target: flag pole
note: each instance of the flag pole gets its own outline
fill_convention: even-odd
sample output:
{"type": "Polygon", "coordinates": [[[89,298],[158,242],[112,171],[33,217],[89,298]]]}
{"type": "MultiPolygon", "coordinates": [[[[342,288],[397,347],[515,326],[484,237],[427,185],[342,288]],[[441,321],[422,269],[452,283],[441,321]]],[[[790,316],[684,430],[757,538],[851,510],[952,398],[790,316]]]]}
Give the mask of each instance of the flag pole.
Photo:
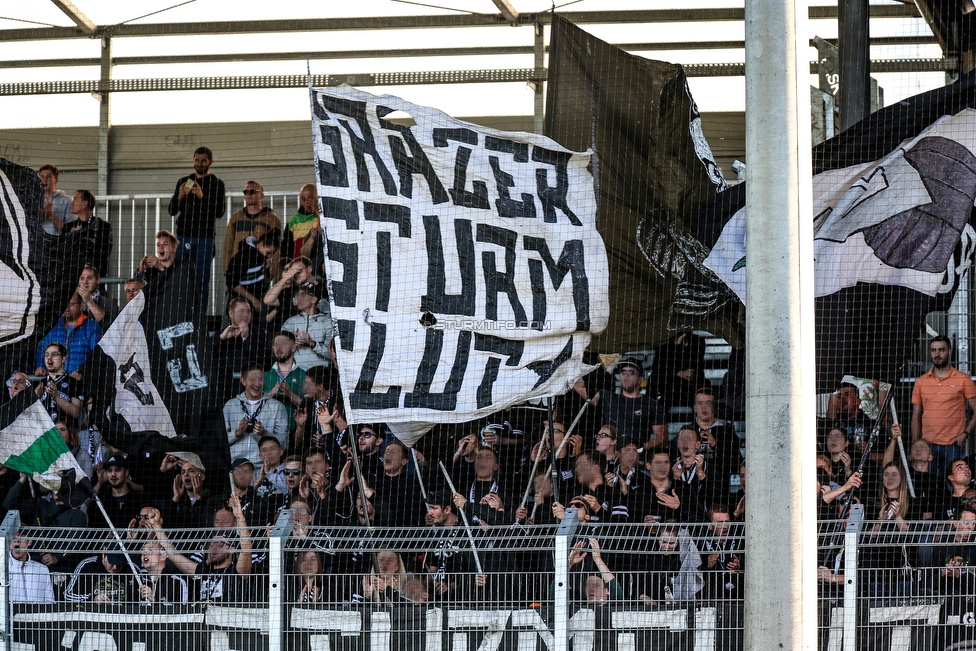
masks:
{"type": "Polygon", "coordinates": [[[410,450],[410,454],[413,464],[421,492],[424,503],[425,501],[425,506],[429,506],[427,493],[421,474],[421,470],[416,455],[415,449],[411,447],[410,450]]]}
{"type": "MultiPolygon", "coordinates": [[[[587,399],[582,406],[570,426],[566,431],[561,442],[552,459],[549,467],[545,473],[547,476],[552,473],[556,460],[563,451],[587,407],[591,404],[591,399],[587,399]]],[[[529,477],[529,481],[520,506],[524,507],[528,499],[540,455],[537,452],[537,457],[529,477]]],[[[537,507],[536,506],[534,505],[532,513],[533,518],[537,507]]],[[[541,452],[541,440],[540,442],[540,454],[541,452]]],[[[545,433],[542,438],[545,439],[545,433]]]]}
{"type": "MultiPolygon", "coordinates": [[[[484,573],[475,543],[471,528],[463,508],[458,509],[458,511],[465,527],[474,558],[476,567],[479,574],[484,573]]],[[[439,461],[438,463],[452,493],[452,498],[451,507],[457,509],[453,502],[453,495],[457,492],[449,474],[444,465],[443,461],[439,461]]]]}
{"type": "MultiPolygon", "coordinates": [[[[550,450],[555,450],[554,437],[554,432],[551,426],[554,416],[553,403],[552,396],[547,396],[547,421],[549,425],[549,444],[550,450]]],[[[552,484],[554,501],[558,503],[559,499],[556,477],[557,479],[557,470],[555,466],[555,457],[550,465],[550,473],[552,484]]],[[[564,441],[568,439],[568,436],[564,436],[564,441]]]]}
{"type": "MultiPolygon", "coordinates": [[[[367,504],[368,499],[365,491],[366,485],[363,477],[358,454],[358,432],[355,436],[351,425],[346,428],[346,438],[351,452],[354,471],[356,475],[362,509],[362,513],[368,533],[368,535],[374,533],[374,528],[369,516],[367,504]]],[[[373,568],[376,573],[379,574],[378,554],[374,549],[370,555],[373,568]]],[[[354,500],[352,505],[355,506],[354,500]]]]}
{"type": "Polygon", "coordinates": [[[129,554],[114,524],[110,518],[102,502],[96,493],[94,499],[119,546],[140,589],[144,587],[139,572],[129,554]]]}
{"type": "MultiPolygon", "coordinates": [[[[886,395],[879,410],[878,417],[873,427],[856,472],[863,476],[863,471],[866,464],[870,457],[870,453],[879,435],[882,420],[892,401],[894,392],[890,390],[886,395]]],[[[843,521],[848,517],[850,510],[852,500],[848,499],[843,508],[838,520],[843,521]]],[[[851,490],[852,496],[854,489],[851,490]]]]}
{"type": "Polygon", "coordinates": [[[35,509],[35,519],[38,527],[41,527],[42,525],[40,517],[40,511],[37,499],[38,499],[34,485],[33,479],[27,474],[27,482],[35,509]]]}
{"type": "Polygon", "coordinates": [[[352,432],[352,427],[348,427],[346,431],[348,444],[352,455],[353,467],[355,472],[361,500],[363,501],[363,516],[368,530],[372,531],[373,527],[369,517],[368,510],[365,502],[367,498],[365,491],[365,483],[359,461],[358,450],[358,436],[354,436],[352,432]]]}
{"type": "MultiPolygon", "coordinates": [[[[539,442],[534,461],[528,477],[527,485],[520,503],[520,507],[524,507],[527,501],[533,485],[533,480],[541,458],[543,450],[543,446],[547,438],[550,427],[548,423],[544,430],[542,437],[539,442]]],[[[516,525],[518,522],[517,517],[515,523],[516,525]]]]}
{"type": "MultiPolygon", "coordinates": [[[[903,466],[906,474],[906,479],[910,496],[915,499],[916,495],[911,475],[910,468],[904,446],[902,436],[896,438],[903,466]]],[[[891,417],[894,424],[899,424],[899,422],[894,400],[892,399],[890,406],[891,417]]]]}
{"type": "MultiPolygon", "coordinates": [[[[550,477],[552,483],[554,478],[558,474],[555,470],[555,463],[562,453],[582,415],[583,411],[590,403],[590,399],[588,399],[581,409],[573,423],[567,431],[547,469],[545,474],[550,477]]],[[[528,519],[534,519],[538,507],[538,503],[534,503],[532,511],[528,519]]],[[[556,496],[555,483],[553,483],[554,502],[556,496]]]]}

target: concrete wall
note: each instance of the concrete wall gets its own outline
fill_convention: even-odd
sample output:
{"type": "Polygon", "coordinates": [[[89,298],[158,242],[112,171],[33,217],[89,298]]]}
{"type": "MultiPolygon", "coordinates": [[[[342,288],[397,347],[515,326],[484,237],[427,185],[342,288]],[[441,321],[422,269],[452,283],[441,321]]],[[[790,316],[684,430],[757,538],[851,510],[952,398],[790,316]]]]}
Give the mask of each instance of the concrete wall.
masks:
{"type": "MultiPolygon", "coordinates": [[[[109,187],[109,194],[148,194],[172,192],[177,178],[191,171],[192,152],[199,145],[209,146],[214,152],[213,172],[226,182],[229,191],[239,192],[250,178],[259,181],[267,191],[297,191],[303,183],[312,181],[312,136],[309,122],[249,122],[243,123],[128,125],[113,127],[110,138],[112,154],[109,187]]],[[[96,189],[97,151],[97,127],[0,130],[0,156],[34,168],[48,162],[58,165],[62,172],[59,187],[69,193],[78,188],[96,189]]],[[[702,116],[705,134],[721,167],[729,179],[736,179],[730,165],[735,158],[744,159],[744,117],[742,113],[709,113],[702,116]]],[[[466,117],[469,121],[499,129],[532,131],[532,116],[466,117]]]]}

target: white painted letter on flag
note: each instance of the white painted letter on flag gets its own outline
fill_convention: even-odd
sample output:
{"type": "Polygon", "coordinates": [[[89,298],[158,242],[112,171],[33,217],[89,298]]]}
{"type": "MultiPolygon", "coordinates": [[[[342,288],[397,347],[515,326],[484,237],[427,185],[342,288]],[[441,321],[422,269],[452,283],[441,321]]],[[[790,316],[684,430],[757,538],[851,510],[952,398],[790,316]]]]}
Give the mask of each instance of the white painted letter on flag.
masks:
{"type": "Polygon", "coordinates": [[[376,97],[349,87],[311,90],[316,168],[326,252],[332,316],[336,323],[339,370],[349,422],[465,422],[531,399],[564,392],[589,369],[581,357],[592,336],[607,327],[609,274],[606,247],[596,229],[596,205],[589,153],[575,153],[540,135],[497,131],[454,119],[435,109],[414,105],[392,96],[376,97]]]}

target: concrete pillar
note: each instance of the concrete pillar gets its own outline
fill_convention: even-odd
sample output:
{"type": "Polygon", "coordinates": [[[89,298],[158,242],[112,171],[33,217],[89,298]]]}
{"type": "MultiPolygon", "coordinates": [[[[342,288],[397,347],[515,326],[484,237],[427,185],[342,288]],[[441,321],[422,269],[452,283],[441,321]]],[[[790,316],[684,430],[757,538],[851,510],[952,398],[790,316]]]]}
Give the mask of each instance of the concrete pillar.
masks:
{"type": "Polygon", "coordinates": [[[96,196],[101,197],[109,194],[109,174],[111,158],[110,145],[111,115],[111,95],[109,88],[112,78],[112,43],[110,37],[102,36],[101,43],[100,83],[98,98],[100,103],[99,112],[98,155],[97,186],[96,196]]]}
{"type": "Polygon", "coordinates": [[[748,422],[749,497],[745,530],[745,648],[756,651],[816,649],[816,516],[813,492],[815,473],[815,426],[814,327],[811,174],[808,5],[804,0],[745,0],[745,32],[747,207],[746,345],[747,349],[746,405],[748,422]]]}

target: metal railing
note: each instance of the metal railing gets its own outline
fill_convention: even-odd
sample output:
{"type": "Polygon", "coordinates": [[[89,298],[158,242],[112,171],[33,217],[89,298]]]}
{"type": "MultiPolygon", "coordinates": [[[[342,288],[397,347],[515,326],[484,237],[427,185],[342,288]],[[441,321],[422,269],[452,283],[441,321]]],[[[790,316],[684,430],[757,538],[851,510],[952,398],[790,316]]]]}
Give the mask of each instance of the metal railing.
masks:
{"type": "MultiPolygon", "coordinates": [[[[110,195],[99,198],[95,214],[109,222],[113,226],[114,246],[107,270],[100,270],[114,299],[122,303],[120,284],[133,275],[144,255],[155,253],[155,233],[163,229],[175,232],[175,219],[167,212],[171,194],[139,194],[135,195],[110,195]]],[[[225,226],[230,215],[244,207],[243,195],[239,193],[227,193],[225,217],[216,223],[215,256],[212,268],[209,307],[210,316],[221,314],[224,301],[223,263],[221,258],[225,236],[225,226]]],[[[281,218],[283,228],[289,217],[299,209],[298,192],[266,192],[263,205],[274,211],[281,218]]]]}
{"type": "MultiPolygon", "coordinates": [[[[740,649],[743,645],[743,563],[777,561],[744,551],[740,524],[593,525],[579,522],[571,509],[560,526],[475,528],[472,543],[459,528],[390,529],[362,527],[311,527],[293,523],[294,512],[285,509],[271,528],[253,531],[250,575],[220,570],[224,541],[237,546],[233,533],[211,530],[170,530],[171,555],[209,563],[186,572],[185,560],[172,575],[149,574],[130,568],[106,530],[22,527],[17,512],[10,512],[0,527],[0,540],[8,551],[29,539],[31,557],[42,560],[49,593],[30,582],[31,568],[7,552],[0,563],[0,646],[3,650],[212,648],[287,651],[330,649],[496,649],[586,651],[593,649],[740,649]],[[150,602],[138,587],[150,585],[156,598],[150,602]]],[[[862,509],[855,505],[848,520],[819,523],[818,647],[825,650],[944,649],[973,640],[976,626],[976,532],[964,522],[864,522],[862,509]]],[[[121,530],[130,557],[136,565],[157,537],[150,529],[121,530]]]]}

